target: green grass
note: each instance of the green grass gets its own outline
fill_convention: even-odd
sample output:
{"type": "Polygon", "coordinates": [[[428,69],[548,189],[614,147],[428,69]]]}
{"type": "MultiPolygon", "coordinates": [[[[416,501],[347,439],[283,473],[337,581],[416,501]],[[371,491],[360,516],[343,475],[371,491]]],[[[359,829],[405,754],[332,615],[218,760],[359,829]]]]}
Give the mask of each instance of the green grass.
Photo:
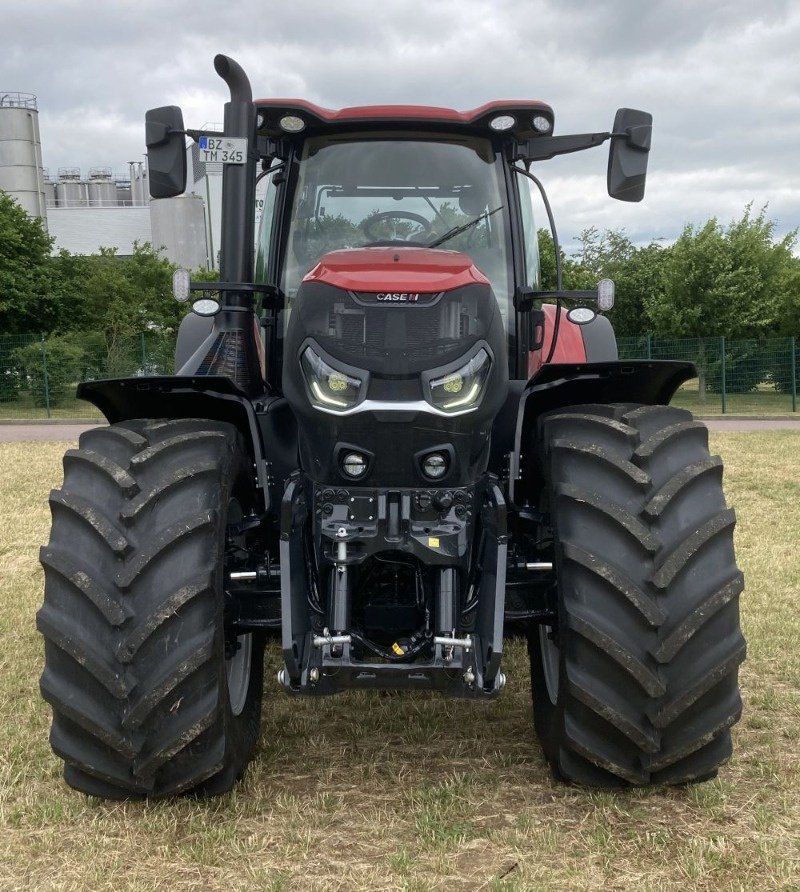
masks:
{"type": "MultiPolygon", "coordinates": [[[[762,384],[759,388],[749,393],[727,393],[725,410],[727,414],[736,415],[773,415],[792,414],[792,398],[791,393],[786,394],[777,392],[773,387],[762,384]]],[[[707,391],[704,399],[700,399],[697,381],[693,380],[682,386],[674,396],[672,404],[689,410],[698,415],[713,415],[722,414],[722,394],[707,391]]],[[[800,409],[800,397],[796,402],[800,409]]]]}
{"type": "Polygon", "coordinates": [[[0,889],[131,890],[384,890],[763,890],[800,888],[800,569],[796,550],[800,525],[799,432],[715,435],[711,444],[726,460],[726,489],[738,515],[737,546],[748,587],[741,602],[750,655],[741,672],[745,714],[734,730],[735,754],[716,781],[692,787],[626,792],[592,792],[552,782],[532,733],[528,672],[523,645],[512,641],[504,663],[510,682],[500,699],[489,704],[445,700],[433,695],[347,694],[324,700],[292,700],[280,693],[274,679],[280,658],[275,646],[268,651],[262,738],[251,770],[233,793],[212,802],[105,803],[68,790],[48,745],[49,709],[37,693],[43,646],[33,624],[43,585],[36,552],[48,532],[47,491],[60,482],[60,456],[67,444],[31,443],[0,446],[0,833],[0,889]]]}
{"type": "Polygon", "coordinates": [[[102,416],[97,408],[84,400],[79,400],[73,396],[66,397],[50,408],[50,416],[45,407],[37,406],[31,394],[23,392],[17,399],[7,402],[0,402],[0,420],[45,420],[49,417],[57,419],[71,419],[76,418],[101,420],[102,416]]]}

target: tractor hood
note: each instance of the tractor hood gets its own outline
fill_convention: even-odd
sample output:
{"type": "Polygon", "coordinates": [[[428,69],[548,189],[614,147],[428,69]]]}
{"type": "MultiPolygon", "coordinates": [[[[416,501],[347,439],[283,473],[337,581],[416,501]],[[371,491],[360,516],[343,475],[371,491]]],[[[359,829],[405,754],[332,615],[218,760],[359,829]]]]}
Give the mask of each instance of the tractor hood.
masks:
{"type": "Polygon", "coordinates": [[[305,339],[312,338],[337,360],[378,375],[391,377],[415,375],[458,358],[479,341],[490,341],[490,351],[497,354],[498,365],[505,362],[505,339],[500,311],[488,280],[468,256],[457,252],[415,247],[378,247],[340,250],[326,254],[305,277],[293,301],[286,345],[298,350],[305,339]]]}
{"type": "Polygon", "coordinates": [[[467,255],[454,251],[416,247],[372,247],[339,250],[327,253],[305,277],[303,282],[321,282],[349,291],[382,294],[385,301],[413,302],[415,296],[436,294],[472,284],[488,285],[489,281],[467,255]]]}

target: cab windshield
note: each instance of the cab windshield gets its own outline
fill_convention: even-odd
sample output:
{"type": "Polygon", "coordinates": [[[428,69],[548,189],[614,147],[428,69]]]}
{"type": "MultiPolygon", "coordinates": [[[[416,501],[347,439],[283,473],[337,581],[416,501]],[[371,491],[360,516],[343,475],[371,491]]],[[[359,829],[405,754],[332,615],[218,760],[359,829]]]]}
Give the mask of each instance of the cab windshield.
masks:
{"type": "Polygon", "coordinates": [[[488,139],[475,138],[424,137],[400,134],[388,139],[385,133],[375,136],[309,138],[304,144],[294,196],[281,286],[291,302],[305,274],[329,251],[345,248],[386,245],[429,246],[467,253],[490,281],[507,326],[511,268],[508,247],[508,213],[500,164],[488,139]]]}

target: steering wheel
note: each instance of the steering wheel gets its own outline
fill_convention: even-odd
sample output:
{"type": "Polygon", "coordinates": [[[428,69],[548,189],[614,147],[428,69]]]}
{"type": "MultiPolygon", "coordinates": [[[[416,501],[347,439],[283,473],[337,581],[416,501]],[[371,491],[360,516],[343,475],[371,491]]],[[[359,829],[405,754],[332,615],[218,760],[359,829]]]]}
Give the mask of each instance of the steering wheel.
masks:
{"type": "Polygon", "coordinates": [[[431,234],[431,223],[422,215],[402,210],[381,212],[371,216],[360,225],[366,237],[375,242],[380,241],[392,244],[410,242],[410,239],[401,238],[389,239],[381,239],[375,229],[379,223],[390,220],[410,221],[416,223],[421,227],[421,231],[415,235],[425,236],[431,234]]]}

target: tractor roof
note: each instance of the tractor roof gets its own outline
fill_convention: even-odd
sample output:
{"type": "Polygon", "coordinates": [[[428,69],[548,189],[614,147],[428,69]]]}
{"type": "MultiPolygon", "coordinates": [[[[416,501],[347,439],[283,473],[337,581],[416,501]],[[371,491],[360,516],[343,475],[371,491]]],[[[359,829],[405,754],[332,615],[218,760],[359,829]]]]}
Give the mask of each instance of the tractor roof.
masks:
{"type": "Polygon", "coordinates": [[[553,112],[550,106],[538,100],[495,100],[465,112],[443,107],[408,105],[389,105],[357,106],[334,110],[321,107],[306,100],[265,98],[254,100],[259,112],[259,132],[272,137],[297,135],[310,131],[317,133],[377,129],[449,130],[475,133],[512,135],[519,140],[552,133],[553,123],[553,112]],[[534,128],[533,121],[537,117],[544,117],[550,124],[546,130],[534,128]],[[289,119],[295,130],[282,126],[282,119],[289,119]],[[504,127],[492,126],[492,122],[502,118],[504,127]]]}

